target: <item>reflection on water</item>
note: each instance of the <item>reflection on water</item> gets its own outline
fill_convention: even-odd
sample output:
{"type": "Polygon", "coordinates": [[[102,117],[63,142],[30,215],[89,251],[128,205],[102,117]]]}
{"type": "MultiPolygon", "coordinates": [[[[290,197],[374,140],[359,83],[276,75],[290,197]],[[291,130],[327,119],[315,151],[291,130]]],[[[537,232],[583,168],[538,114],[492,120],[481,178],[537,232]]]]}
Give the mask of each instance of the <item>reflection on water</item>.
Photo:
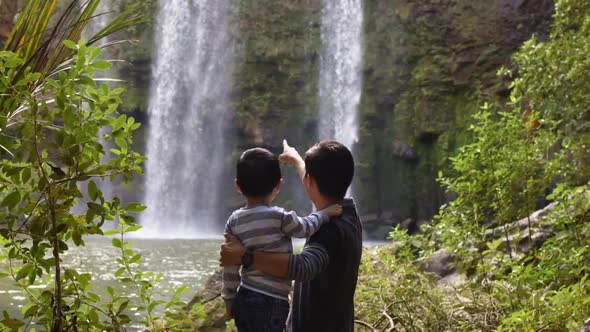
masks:
{"type": "MultiPolygon", "coordinates": [[[[164,290],[186,285],[192,289],[182,296],[188,301],[201,286],[209,275],[218,265],[218,250],[222,239],[216,240],[159,240],[133,239],[133,248],[142,253],[142,270],[163,274],[163,278],[158,285],[157,290],[164,290]]],[[[132,296],[135,289],[126,284],[119,283],[115,279],[114,273],[120,267],[116,261],[120,254],[119,250],[111,246],[111,240],[107,238],[91,238],[86,240],[86,247],[75,247],[72,243],[69,252],[63,256],[63,265],[67,268],[74,268],[81,273],[91,273],[95,292],[106,298],[106,286],[111,286],[121,294],[132,296]]],[[[11,278],[1,278],[0,283],[0,312],[6,310],[12,315],[18,315],[26,302],[26,298],[14,284],[11,278]]],[[[45,286],[36,286],[42,288],[45,286]]]]}

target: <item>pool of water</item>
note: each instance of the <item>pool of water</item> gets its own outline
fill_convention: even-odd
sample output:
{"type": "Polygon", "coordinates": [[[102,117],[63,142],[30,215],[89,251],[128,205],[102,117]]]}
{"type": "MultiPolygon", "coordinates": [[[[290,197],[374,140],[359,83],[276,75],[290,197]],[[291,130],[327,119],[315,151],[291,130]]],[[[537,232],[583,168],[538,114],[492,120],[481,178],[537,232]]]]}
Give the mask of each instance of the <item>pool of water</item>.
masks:
{"type": "MultiPolygon", "coordinates": [[[[157,290],[175,289],[186,284],[191,290],[183,294],[183,300],[189,300],[198,291],[208,277],[218,266],[218,253],[220,244],[224,240],[220,239],[213,240],[170,240],[148,239],[132,239],[134,249],[142,253],[142,270],[162,274],[163,278],[157,286],[157,290]]],[[[75,247],[72,243],[69,251],[63,257],[63,266],[73,268],[82,273],[91,273],[95,292],[102,296],[107,294],[107,286],[113,287],[118,293],[133,296],[135,289],[129,284],[121,283],[115,279],[114,273],[120,267],[116,260],[120,255],[119,249],[112,247],[110,238],[91,238],[86,240],[86,247],[75,247]]],[[[10,277],[0,278],[0,312],[7,310],[9,314],[19,316],[23,306],[27,299],[18,288],[10,277]]],[[[0,261],[0,265],[5,263],[0,261]]]]}

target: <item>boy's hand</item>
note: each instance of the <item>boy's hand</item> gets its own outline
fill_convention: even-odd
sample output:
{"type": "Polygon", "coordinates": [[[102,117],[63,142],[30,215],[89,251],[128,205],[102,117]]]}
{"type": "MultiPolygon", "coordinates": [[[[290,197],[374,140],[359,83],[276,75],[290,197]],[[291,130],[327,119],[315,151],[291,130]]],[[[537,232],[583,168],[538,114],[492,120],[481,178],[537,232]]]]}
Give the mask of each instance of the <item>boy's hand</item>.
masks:
{"type": "Polygon", "coordinates": [[[340,216],[342,213],[342,206],[337,204],[329,206],[325,209],[324,210],[324,211],[330,218],[340,216]]]}
{"type": "Polygon", "coordinates": [[[279,160],[283,163],[289,165],[294,165],[296,166],[302,159],[296,149],[288,145],[287,141],[285,138],[283,141],[283,153],[279,156],[279,160]]]}

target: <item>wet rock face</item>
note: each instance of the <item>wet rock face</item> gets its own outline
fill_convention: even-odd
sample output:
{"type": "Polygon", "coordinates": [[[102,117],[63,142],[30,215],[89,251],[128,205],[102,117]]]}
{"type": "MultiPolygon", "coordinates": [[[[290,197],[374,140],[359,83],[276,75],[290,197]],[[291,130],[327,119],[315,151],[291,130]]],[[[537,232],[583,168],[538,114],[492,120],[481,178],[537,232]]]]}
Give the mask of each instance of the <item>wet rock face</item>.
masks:
{"type": "MultiPolygon", "coordinates": [[[[379,214],[384,211],[391,212],[391,223],[397,224],[409,218],[413,220],[429,220],[448,199],[436,181],[438,171],[448,169],[448,159],[458,147],[472,140],[467,131],[472,115],[483,101],[501,101],[509,95],[508,82],[496,76],[498,68],[511,65],[510,57],[521,44],[535,34],[542,38],[548,34],[554,9],[552,0],[364,0],[364,54],[362,98],[360,108],[360,140],[355,148],[356,170],[354,192],[361,214],[379,214]]],[[[321,17],[321,0],[244,0],[239,2],[230,30],[240,46],[233,79],[231,108],[234,126],[227,132],[233,147],[226,160],[227,178],[232,179],[236,160],[242,150],[255,146],[262,146],[279,153],[282,139],[286,138],[302,152],[317,140],[319,98],[318,87],[321,17]]],[[[150,45],[146,45],[134,58],[137,80],[135,98],[125,97],[133,109],[144,107],[149,84],[150,45]]],[[[309,205],[303,190],[288,192],[299,185],[297,178],[291,173],[293,179],[287,182],[277,204],[307,212],[309,205]]],[[[228,180],[225,197],[233,197],[233,184],[228,180]]],[[[137,35],[123,39],[139,39],[137,35]]]]}
{"type": "Polygon", "coordinates": [[[357,159],[362,166],[357,173],[357,191],[363,195],[359,199],[359,206],[370,211],[390,210],[398,222],[408,218],[416,220],[430,219],[447,199],[436,181],[439,171],[448,169],[448,157],[452,156],[458,147],[472,140],[467,131],[472,115],[483,101],[502,102],[509,93],[507,81],[497,77],[497,70],[503,66],[511,66],[510,58],[520,45],[534,34],[544,39],[548,34],[554,9],[553,1],[500,0],[496,1],[406,0],[376,0],[365,2],[365,73],[361,113],[362,127],[357,159]]]}
{"type": "Polygon", "coordinates": [[[10,33],[13,27],[14,19],[19,7],[20,1],[14,0],[0,0],[0,48],[2,48],[10,33]]]}
{"type": "Polygon", "coordinates": [[[417,160],[418,157],[415,151],[409,146],[405,143],[397,140],[393,142],[392,147],[392,153],[395,157],[396,156],[405,160],[412,161],[417,160]]]}

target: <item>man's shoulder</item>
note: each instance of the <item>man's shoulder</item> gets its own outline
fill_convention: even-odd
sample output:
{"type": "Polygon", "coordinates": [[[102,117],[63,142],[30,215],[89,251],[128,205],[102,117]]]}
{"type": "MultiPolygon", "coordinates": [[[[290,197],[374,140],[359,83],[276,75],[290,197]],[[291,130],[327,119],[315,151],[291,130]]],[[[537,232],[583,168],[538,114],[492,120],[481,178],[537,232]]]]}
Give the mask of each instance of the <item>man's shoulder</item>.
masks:
{"type": "Polygon", "coordinates": [[[316,242],[337,241],[340,237],[341,231],[336,223],[340,221],[336,219],[332,219],[329,223],[322,225],[319,230],[310,237],[310,242],[316,242]]]}

